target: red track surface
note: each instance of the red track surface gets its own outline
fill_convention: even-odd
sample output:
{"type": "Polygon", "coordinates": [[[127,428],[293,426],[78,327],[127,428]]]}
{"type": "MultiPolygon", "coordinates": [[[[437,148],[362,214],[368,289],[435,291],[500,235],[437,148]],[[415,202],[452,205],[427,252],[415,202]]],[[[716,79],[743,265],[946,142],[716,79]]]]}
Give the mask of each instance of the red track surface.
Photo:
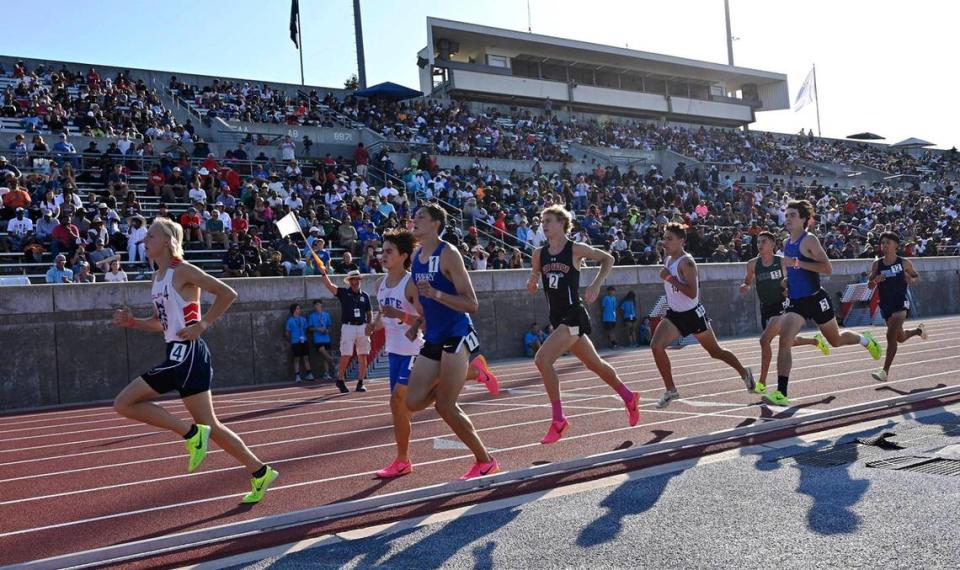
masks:
{"type": "MultiPolygon", "coordinates": [[[[393,460],[394,447],[386,381],[373,381],[367,394],[340,395],[332,385],[281,388],[218,395],[215,400],[220,418],[238,432],[262,459],[282,473],[261,505],[241,506],[238,499],[249,487],[247,475],[222,451],[213,447],[200,471],[186,475],[187,458],[180,439],[119,417],[107,406],[0,417],[0,477],[4,482],[0,503],[0,566],[136,540],[203,528],[445,482],[461,475],[473,460],[468,451],[449,444],[457,440],[432,410],[415,417],[411,453],[416,465],[412,475],[388,482],[377,481],[372,473],[393,460]]],[[[916,338],[901,346],[889,381],[879,386],[868,374],[879,367],[860,346],[835,349],[828,358],[808,347],[795,348],[791,392],[794,407],[785,410],[758,405],[759,397],[747,393],[733,370],[710,358],[697,345],[669,353],[682,398],[662,412],[652,406],[664,388],[648,350],[619,351],[606,355],[631,389],[640,391],[643,401],[640,425],[629,429],[620,399],[576,361],[565,357],[558,364],[570,429],[560,443],[545,447],[538,443],[548,427],[551,412],[538,374],[530,361],[494,366],[504,392],[492,399],[479,385],[470,386],[460,401],[505,470],[523,468],[535,463],[560,461],[611,450],[706,433],[885,398],[912,391],[959,384],[955,374],[960,370],[960,318],[928,320],[931,338],[925,343],[916,338]]],[[[723,342],[759,374],[759,351],[754,338],[723,342]]],[[[188,416],[178,401],[163,403],[177,415],[188,416]]]]}

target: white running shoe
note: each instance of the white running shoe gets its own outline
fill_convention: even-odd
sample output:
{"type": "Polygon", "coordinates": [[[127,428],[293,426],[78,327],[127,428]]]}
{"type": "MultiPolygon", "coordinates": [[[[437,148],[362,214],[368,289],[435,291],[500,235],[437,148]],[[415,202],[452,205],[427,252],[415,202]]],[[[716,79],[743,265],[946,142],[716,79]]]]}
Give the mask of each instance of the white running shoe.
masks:
{"type": "Polygon", "coordinates": [[[871,375],[875,380],[882,382],[886,381],[888,378],[887,372],[881,369],[881,370],[873,372],[871,375]]]}
{"type": "Polygon", "coordinates": [[[927,332],[925,323],[921,323],[917,326],[920,331],[920,338],[925,341],[928,339],[928,332],[927,332]]]}
{"type": "Polygon", "coordinates": [[[663,394],[655,406],[659,409],[662,409],[667,407],[672,400],[679,399],[679,394],[677,390],[666,390],[663,394]]]}

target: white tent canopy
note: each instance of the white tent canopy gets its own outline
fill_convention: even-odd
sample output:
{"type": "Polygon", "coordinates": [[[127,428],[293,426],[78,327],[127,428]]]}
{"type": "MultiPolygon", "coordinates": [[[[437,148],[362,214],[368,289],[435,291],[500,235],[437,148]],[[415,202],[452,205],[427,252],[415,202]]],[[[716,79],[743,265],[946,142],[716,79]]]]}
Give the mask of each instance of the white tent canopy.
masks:
{"type": "Polygon", "coordinates": [[[920,148],[930,146],[934,146],[934,143],[929,142],[924,140],[913,137],[909,138],[894,144],[890,147],[907,148],[920,148]]]}

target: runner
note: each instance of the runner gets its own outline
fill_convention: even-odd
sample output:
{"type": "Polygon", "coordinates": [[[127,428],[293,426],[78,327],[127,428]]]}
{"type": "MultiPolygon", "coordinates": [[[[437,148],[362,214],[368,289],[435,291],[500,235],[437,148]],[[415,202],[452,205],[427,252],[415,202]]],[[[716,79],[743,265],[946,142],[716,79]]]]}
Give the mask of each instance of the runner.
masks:
{"type": "Polygon", "coordinates": [[[245,503],[258,503],[279,473],[260,461],[234,432],[219,422],[214,412],[210,388],[213,375],[210,353],[201,335],[224,314],[237,297],[237,293],[226,284],[184,261],[182,248],[183,232],[181,225],[159,217],[151,225],[144,240],[146,255],[158,267],[153,279],[152,294],[154,314],[147,318],[135,318],[129,309],[123,308],[114,312],[113,323],[117,326],[163,334],[167,344],[167,359],[126,386],[114,400],[114,409],[125,417],[174,432],[182,436],[190,456],[188,472],[194,472],[205,458],[210,438],[252,473],[252,490],[241,499],[245,503]],[[195,423],[181,420],[154,402],[159,396],[176,389],[195,423]],[[201,320],[200,307],[201,290],[215,295],[215,300],[206,317],[201,320]]]}
{"type": "Polygon", "coordinates": [[[575,243],[567,238],[572,222],[571,215],[560,206],[554,205],[543,210],[541,217],[547,244],[534,250],[532,271],[526,287],[530,293],[536,293],[540,279],[550,308],[550,321],[554,329],[535,355],[535,363],[542,376],[552,409],[553,417],[549,430],[540,443],[549,444],[558,441],[571,425],[562,410],[559,380],[554,365],[560,356],[569,351],[620,395],[626,407],[630,427],[635,426],[639,419],[639,394],[631,391],[623,384],[614,368],[599,356],[590,338],[591,324],[589,316],[579,295],[580,266],[584,258],[601,263],[599,271],[584,296],[587,303],[596,302],[602,286],[613,266],[614,259],[610,254],[581,243],[575,243]]]}
{"type": "MultiPolygon", "coordinates": [[[[411,473],[413,465],[409,458],[409,442],[411,430],[411,414],[405,406],[408,380],[416,356],[422,347],[423,341],[419,328],[422,321],[416,311],[416,299],[407,297],[416,289],[407,290],[410,275],[409,270],[415,243],[413,236],[408,230],[397,230],[384,235],[382,262],[387,274],[378,284],[378,299],[380,311],[374,323],[374,330],[385,329],[386,345],[389,360],[390,402],[397,448],[397,458],[387,467],[375,473],[379,478],[393,478],[411,473]]],[[[472,360],[467,379],[478,379],[486,377],[484,384],[493,392],[497,391],[497,378],[486,369],[485,359],[480,355],[472,360]]]]}
{"type": "Polygon", "coordinates": [[[736,370],[749,393],[756,389],[752,369],[743,367],[735,354],[720,347],[706,316],[705,309],[700,303],[699,292],[698,270],[693,257],[684,250],[686,235],[685,227],[677,223],[667,223],[662,241],[665,259],[660,275],[664,282],[668,307],[667,314],[657,327],[651,342],[651,347],[656,364],[665,384],[666,390],[656,405],[661,409],[668,406],[671,401],[680,398],[673,380],[670,361],[665,349],[679,338],[692,334],[712,358],[721,360],[736,370]]]}
{"type": "Polygon", "coordinates": [[[411,412],[421,411],[434,402],[438,413],[476,457],[476,463],[460,479],[469,479],[496,473],[499,469],[498,463],[487,451],[470,420],[456,402],[466,380],[469,352],[479,349],[479,340],[469,315],[478,309],[478,303],[471,280],[458,251],[439,238],[446,222],[446,213],[439,205],[431,203],[420,207],[415,214],[413,233],[421,244],[414,256],[412,264],[412,278],[408,284],[409,298],[413,298],[425,320],[424,344],[411,372],[407,390],[406,405],[411,412]]]}
{"type": "MultiPolygon", "coordinates": [[[[745,279],[740,286],[740,291],[743,295],[748,292],[754,280],[756,280],[756,289],[761,307],[761,324],[763,332],[760,338],[761,354],[761,374],[755,388],[756,393],[766,393],[766,380],[772,356],[771,342],[780,332],[780,317],[783,313],[786,297],[784,286],[786,271],[782,256],[775,254],[776,238],[770,231],[764,231],[757,236],[758,256],[747,263],[745,279]]],[[[794,346],[802,345],[817,346],[825,355],[829,355],[829,347],[821,334],[817,333],[813,338],[798,336],[794,338],[794,346]]]]}
{"type": "Polygon", "coordinates": [[[883,256],[873,262],[869,278],[870,286],[878,288],[880,299],[880,311],[887,325],[887,351],[883,368],[870,374],[877,381],[886,381],[899,345],[914,336],[919,336],[923,340],[927,340],[928,336],[924,322],[920,323],[917,328],[907,331],[903,331],[903,323],[907,317],[910,306],[907,297],[907,290],[909,285],[919,280],[919,275],[910,260],[899,256],[900,236],[892,232],[881,233],[880,245],[883,256]]]}
{"type": "Polygon", "coordinates": [[[832,347],[860,344],[865,347],[874,359],[879,359],[883,350],[869,332],[861,334],[840,330],[830,303],[829,295],[820,287],[820,273],[832,274],[832,266],[817,237],[807,232],[807,228],[813,223],[814,210],[812,204],[806,200],[788,202],[785,212],[785,225],[789,235],[784,244],[784,264],[787,268],[787,286],[789,303],[781,319],[781,327],[778,351],[778,390],[763,395],[763,400],[771,404],[784,406],[789,405],[787,392],[792,362],[792,351],[793,341],[807,319],[813,319],[822,334],[832,347]]]}

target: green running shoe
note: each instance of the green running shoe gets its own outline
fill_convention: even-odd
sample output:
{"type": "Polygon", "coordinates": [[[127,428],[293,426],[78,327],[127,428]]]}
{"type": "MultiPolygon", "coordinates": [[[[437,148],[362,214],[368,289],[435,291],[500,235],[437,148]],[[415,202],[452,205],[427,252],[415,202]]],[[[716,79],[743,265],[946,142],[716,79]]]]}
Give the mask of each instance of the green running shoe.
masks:
{"type": "Polygon", "coordinates": [[[765,394],[767,389],[765,384],[759,381],[757,381],[754,388],[753,392],[757,394],[765,394]]]}
{"type": "Polygon", "coordinates": [[[869,341],[866,347],[870,354],[874,360],[879,360],[883,354],[882,348],[869,331],[865,331],[863,334],[869,341]]]}
{"type": "Polygon", "coordinates": [[[190,454],[190,458],[188,472],[191,473],[197,469],[203,461],[207,453],[209,438],[211,429],[208,425],[196,424],[197,432],[195,435],[185,442],[185,446],[190,454]]]}
{"type": "Polygon", "coordinates": [[[770,394],[763,394],[762,400],[770,404],[780,406],[788,406],[789,402],[788,398],[778,390],[777,390],[770,394]]]}
{"type": "Polygon", "coordinates": [[[257,503],[261,501],[272,482],[278,478],[279,472],[268,466],[265,474],[261,477],[255,477],[251,478],[252,491],[242,497],[242,503],[250,504],[257,503]]]}
{"type": "Polygon", "coordinates": [[[817,343],[817,348],[819,348],[826,357],[830,354],[830,347],[821,333],[817,333],[814,338],[817,343]]]}

